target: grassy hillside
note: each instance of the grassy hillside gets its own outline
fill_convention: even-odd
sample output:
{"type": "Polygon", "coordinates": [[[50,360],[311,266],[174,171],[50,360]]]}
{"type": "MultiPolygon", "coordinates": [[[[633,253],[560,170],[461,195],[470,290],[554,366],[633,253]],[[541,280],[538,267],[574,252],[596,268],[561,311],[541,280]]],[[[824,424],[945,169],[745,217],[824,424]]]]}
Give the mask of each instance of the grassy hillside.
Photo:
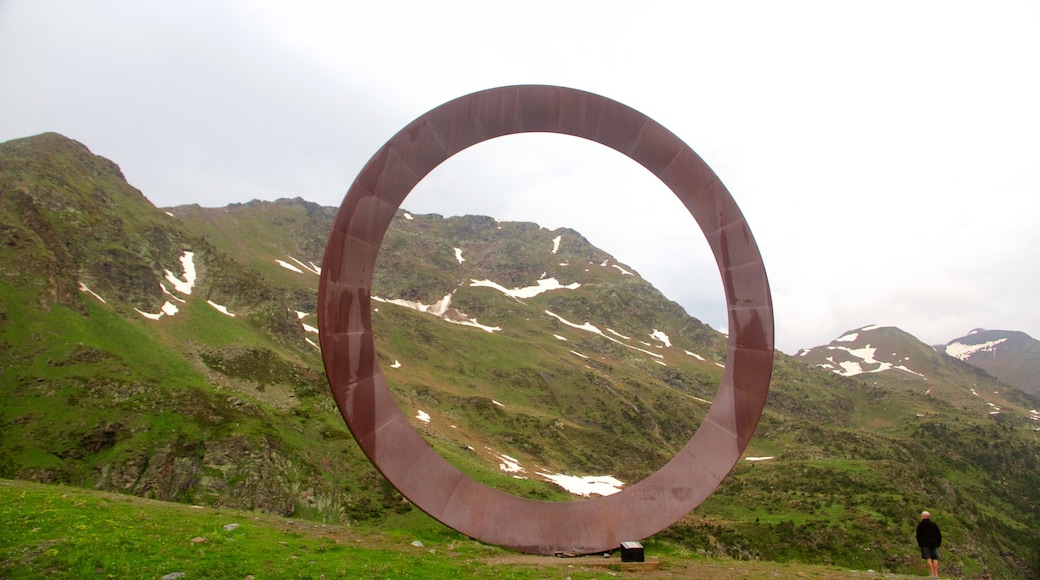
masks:
{"type": "Polygon", "coordinates": [[[388,578],[570,578],[574,580],[635,575],[641,578],[691,578],[714,579],[740,577],[829,580],[874,575],[836,567],[706,558],[659,539],[645,544],[648,567],[622,563],[618,553],[577,558],[522,556],[469,540],[418,513],[394,518],[377,527],[328,525],[231,509],[203,508],[73,488],[0,479],[0,520],[7,524],[0,529],[0,576],[7,578],[163,577],[180,574],[185,578],[388,578]]]}
{"type": "MultiPolygon", "coordinates": [[[[413,509],[364,458],[333,405],[316,345],[316,268],[334,210],[297,200],[158,210],[123,180],[116,166],[77,143],[51,134],[0,145],[0,477],[107,490],[149,498],[292,517],[292,525],[315,522],[379,531],[439,529],[431,538],[454,538],[413,509]]],[[[688,441],[711,405],[725,358],[725,337],[693,318],[638,276],[638,271],[590,245],[578,232],[476,216],[446,218],[400,211],[391,224],[377,265],[372,316],[380,365],[402,410],[430,445],[469,476],[512,494],[553,501],[582,500],[542,475],[613,476],[629,485],[657,469],[688,441]]],[[[944,572],[960,577],[1036,577],[1040,564],[1040,438],[1033,415],[1040,401],[998,382],[976,368],[930,350],[898,329],[886,329],[884,355],[914,368],[846,377],[778,352],[766,410],[744,459],[709,499],[685,519],[646,542],[667,554],[758,561],[814,563],[851,569],[917,573],[911,535],[920,510],[929,509],[944,531],[944,572]]],[[[47,553],[8,536],[22,558],[47,553]]],[[[7,511],[1,524],[16,530],[26,516],[7,511]]],[[[417,565],[409,556],[383,555],[403,569],[417,565]]],[[[464,575],[485,563],[456,569],[448,559],[444,574],[464,575]]],[[[149,550],[124,536],[131,553],[149,550]]],[[[213,545],[188,549],[213,553],[213,545]]]]}

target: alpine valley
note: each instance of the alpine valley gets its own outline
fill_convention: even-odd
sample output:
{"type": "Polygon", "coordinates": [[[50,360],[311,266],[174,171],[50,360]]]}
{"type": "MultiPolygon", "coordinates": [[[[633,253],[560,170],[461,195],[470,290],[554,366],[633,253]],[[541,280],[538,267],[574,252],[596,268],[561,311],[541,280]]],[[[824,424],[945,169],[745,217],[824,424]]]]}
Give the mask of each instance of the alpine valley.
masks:
{"type": "MultiPolygon", "coordinates": [[[[0,145],[0,477],[99,489],[173,502],[252,510],[329,524],[364,526],[416,511],[364,458],[335,407],[323,371],[316,318],[318,269],[336,210],[296,198],[205,208],[194,205],[159,209],[125,180],[118,166],[62,135],[48,133],[0,145]]],[[[579,501],[587,495],[612,493],[653,473],[689,441],[713,400],[725,361],[726,337],[691,316],[638,275],[637,264],[622,264],[574,231],[474,216],[419,215],[401,209],[387,232],[376,266],[372,315],[379,361],[399,405],[430,445],[467,475],[511,494],[553,501],[579,501]]],[[[744,458],[709,499],[676,524],[646,541],[712,557],[812,563],[906,574],[923,573],[913,534],[920,510],[929,509],[943,530],[943,575],[974,578],[1039,578],[1040,560],[1040,342],[1020,332],[979,329],[935,348],[894,327],[867,326],[791,356],[777,353],[767,406],[744,458]]],[[[12,550],[0,544],[0,575],[13,564],[12,550]]]]}

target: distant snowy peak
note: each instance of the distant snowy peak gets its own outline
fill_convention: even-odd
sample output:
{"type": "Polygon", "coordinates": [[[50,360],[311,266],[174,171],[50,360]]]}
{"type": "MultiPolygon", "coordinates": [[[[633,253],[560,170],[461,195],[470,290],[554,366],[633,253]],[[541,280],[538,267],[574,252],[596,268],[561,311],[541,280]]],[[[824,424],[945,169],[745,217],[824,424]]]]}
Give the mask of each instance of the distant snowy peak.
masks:
{"type": "Polygon", "coordinates": [[[1040,341],[1021,331],[993,330],[976,328],[964,336],[953,340],[939,348],[949,355],[983,370],[1005,383],[1030,394],[1040,396],[1040,341]]]}
{"type": "Polygon", "coordinates": [[[951,342],[945,346],[945,352],[951,356],[960,360],[965,361],[976,354],[987,353],[991,355],[995,354],[998,346],[1007,342],[1007,337],[996,340],[972,344],[967,344],[960,342],[951,342]]]}
{"type": "Polygon", "coordinates": [[[1030,394],[1040,396],[1040,342],[1023,332],[975,328],[964,336],[935,347],[926,345],[914,337],[897,328],[872,325],[845,332],[827,345],[804,349],[797,353],[796,357],[806,363],[849,377],[871,373],[898,372],[909,378],[917,377],[927,379],[926,373],[942,363],[935,358],[949,356],[979,368],[1003,382],[1030,394]]]}
{"type": "Polygon", "coordinates": [[[922,357],[927,353],[931,353],[932,349],[910,335],[896,328],[870,325],[845,332],[829,344],[799,351],[796,356],[808,363],[844,376],[850,377],[864,374],[891,371],[905,374],[909,377],[927,378],[924,374],[914,368],[923,369],[924,365],[915,365],[915,360],[922,357]]]}
{"type": "Polygon", "coordinates": [[[991,330],[977,328],[970,331],[967,335],[953,340],[945,345],[944,350],[949,355],[964,361],[980,356],[995,356],[1001,349],[1024,344],[1034,340],[1024,333],[1015,331],[991,330]]]}

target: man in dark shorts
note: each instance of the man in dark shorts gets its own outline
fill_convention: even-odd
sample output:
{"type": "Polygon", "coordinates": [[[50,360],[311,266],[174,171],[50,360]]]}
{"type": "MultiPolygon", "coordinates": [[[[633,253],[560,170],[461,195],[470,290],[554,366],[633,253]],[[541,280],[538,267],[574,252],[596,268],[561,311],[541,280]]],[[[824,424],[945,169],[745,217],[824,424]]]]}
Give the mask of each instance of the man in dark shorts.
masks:
{"type": "Polygon", "coordinates": [[[939,577],[938,568],[939,564],[938,555],[938,550],[942,541],[942,536],[938,525],[931,521],[929,512],[925,511],[921,513],[921,520],[916,529],[916,539],[918,544],[921,549],[922,559],[926,559],[931,577],[939,577]]]}

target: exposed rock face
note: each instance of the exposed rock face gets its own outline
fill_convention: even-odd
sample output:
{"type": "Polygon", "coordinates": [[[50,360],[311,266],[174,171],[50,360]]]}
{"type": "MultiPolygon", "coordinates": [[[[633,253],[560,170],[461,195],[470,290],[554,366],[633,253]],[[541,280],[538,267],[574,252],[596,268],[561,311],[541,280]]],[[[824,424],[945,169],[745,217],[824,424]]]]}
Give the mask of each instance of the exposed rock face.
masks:
{"type": "Polygon", "coordinates": [[[245,509],[253,509],[288,516],[294,513],[293,481],[298,479],[293,462],[264,438],[254,439],[237,434],[215,441],[180,441],[158,447],[151,452],[122,462],[104,465],[98,472],[95,487],[169,501],[189,502],[202,501],[208,504],[245,509]]]}

